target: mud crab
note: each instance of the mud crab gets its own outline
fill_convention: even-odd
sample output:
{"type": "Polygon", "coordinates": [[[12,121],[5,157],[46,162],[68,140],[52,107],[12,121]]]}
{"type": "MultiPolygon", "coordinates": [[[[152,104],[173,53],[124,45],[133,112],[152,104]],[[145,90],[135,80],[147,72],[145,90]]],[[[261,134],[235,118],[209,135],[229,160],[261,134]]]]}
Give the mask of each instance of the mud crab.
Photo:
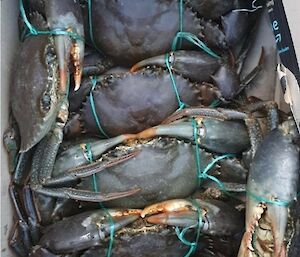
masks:
{"type": "MultiPolygon", "coordinates": [[[[81,80],[81,70],[84,47],[82,40],[77,39],[73,39],[68,36],[60,35],[53,36],[46,33],[45,35],[39,35],[39,40],[35,37],[27,37],[21,45],[20,51],[15,64],[15,74],[11,91],[11,101],[13,114],[17,121],[19,127],[21,138],[21,142],[20,151],[23,152],[28,150],[38,143],[46,134],[52,130],[56,119],[61,120],[62,127],[68,116],[67,109],[68,103],[66,99],[68,74],[68,68],[69,60],[72,59],[75,67],[75,75],[76,87],[79,87],[81,80]]],[[[38,12],[33,12],[30,18],[31,24],[36,30],[41,31],[64,29],[68,30],[83,38],[83,29],[81,13],[78,5],[72,1],[68,1],[62,6],[59,1],[45,1],[46,20],[38,12]]]]}
{"type": "MultiPolygon", "coordinates": [[[[182,199],[175,199],[170,201],[159,203],[148,207],[143,210],[135,209],[107,209],[113,219],[116,232],[114,242],[115,242],[114,253],[118,253],[118,256],[147,256],[154,251],[160,252],[162,256],[181,256],[189,248],[180,242],[172,226],[183,227],[190,227],[185,236],[192,240],[195,232],[193,228],[199,223],[199,214],[201,217],[201,231],[208,236],[203,241],[204,244],[199,246],[198,251],[202,253],[209,244],[211,248],[214,240],[206,239],[217,234],[218,237],[225,236],[230,237],[240,232],[242,220],[240,213],[232,207],[222,202],[215,200],[204,200],[196,199],[194,202],[182,199]],[[149,248],[149,241],[154,243],[158,249],[149,248]],[[198,212],[197,205],[201,205],[201,211],[198,212]],[[156,214],[165,211],[166,213],[156,214]],[[227,222],[223,222],[225,218],[227,222]],[[171,247],[177,251],[172,250],[171,247]]],[[[105,253],[108,241],[109,230],[111,225],[108,221],[108,214],[102,210],[94,210],[72,216],[45,228],[43,235],[39,241],[39,245],[47,250],[57,254],[65,254],[76,251],[92,248],[84,252],[81,256],[89,256],[96,253],[105,253]],[[60,237],[57,237],[57,232],[61,230],[60,237]]]]}
{"type": "MultiPolygon", "coordinates": [[[[131,73],[143,67],[155,67],[157,66],[170,69],[174,72],[192,81],[200,83],[205,82],[213,83],[215,87],[216,95],[224,102],[231,100],[241,93],[244,88],[257,76],[261,68],[263,61],[264,52],[262,51],[260,59],[257,66],[244,78],[240,79],[238,72],[239,66],[235,62],[233,56],[229,57],[224,56],[216,58],[203,51],[194,51],[178,50],[164,55],[156,56],[143,60],[136,64],[131,69],[131,73]]],[[[242,62],[242,60],[238,60],[238,62],[242,62]]]]}
{"type": "MultiPolygon", "coordinates": [[[[93,97],[87,96],[86,100],[83,104],[78,121],[78,116],[74,116],[74,119],[68,122],[65,131],[67,135],[71,131],[67,128],[81,127],[80,131],[74,131],[78,134],[82,132],[91,135],[100,135],[104,133],[99,131],[95,116],[99,117],[101,127],[108,136],[115,136],[128,133],[136,133],[160,123],[177,109],[179,104],[170,80],[169,74],[161,69],[152,70],[148,69],[144,69],[136,72],[134,74],[130,73],[115,74],[106,76],[98,81],[89,79],[83,81],[82,87],[92,87],[94,82],[96,84],[94,90],[92,91],[93,97]],[[94,114],[91,102],[93,99],[95,112],[94,114]],[[79,122],[80,126],[73,125],[79,122]]],[[[208,105],[216,98],[213,87],[201,85],[197,83],[191,83],[187,80],[181,77],[176,75],[177,85],[177,89],[182,101],[187,105],[192,106],[196,106],[202,103],[208,105]]]]}
{"type": "MultiPolygon", "coordinates": [[[[135,189],[124,192],[108,194],[103,194],[87,190],[92,186],[82,188],[84,190],[75,189],[69,186],[71,183],[77,183],[80,178],[90,177],[92,175],[108,167],[129,159],[135,156],[135,153],[129,153],[128,155],[120,156],[104,162],[101,159],[97,162],[91,163],[88,154],[89,150],[85,144],[80,144],[70,148],[59,155],[54,163],[48,163],[53,165],[52,166],[46,167],[41,167],[40,160],[39,150],[40,145],[38,145],[32,161],[31,177],[30,184],[31,188],[36,192],[45,194],[50,196],[75,199],[76,200],[81,200],[94,201],[98,202],[115,199],[116,198],[133,194],[140,190],[135,189]]],[[[92,156],[98,157],[110,148],[126,140],[128,136],[125,135],[114,138],[93,143],[90,144],[90,149],[92,156]]],[[[42,159],[48,161],[50,157],[42,155],[42,159]]]]}
{"type": "Polygon", "coordinates": [[[288,225],[289,221],[292,219],[291,214],[291,209],[294,201],[296,201],[299,176],[299,147],[294,144],[294,140],[299,136],[293,119],[283,122],[277,129],[270,132],[263,140],[258,148],[249,172],[247,187],[248,196],[246,210],[246,231],[243,238],[238,257],[255,256],[287,256],[289,245],[293,232],[295,223],[288,225]]]}
{"type": "Polygon", "coordinates": [[[146,130],[137,134],[135,138],[145,138],[163,135],[181,137],[195,142],[195,128],[198,136],[198,144],[210,151],[221,153],[240,153],[246,150],[251,146],[253,156],[258,146],[258,145],[262,138],[262,132],[258,121],[253,117],[250,114],[261,109],[267,113],[268,129],[271,130],[277,127],[279,118],[278,119],[277,106],[274,102],[259,102],[248,106],[249,113],[232,109],[216,108],[187,108],[176,112],[166,119],[163,124],[146,130]],[[190,119],[177,120],[184,117],[188,117],[190,119]],[[242,120],[245,124],[241,124],[242,120]]]}
{"type": "MultiPolygon", "coordinates": [[[[178,1],[173,0],[169,1],[160,1],[158,2],[153,0],[145,2],[124,0],[117,2],[107,2],[97,1],[89,4],[84,8],[85,12],[86,20],[89,20],[86,30],[91,36],[96,46],[101,50],[113,58],[118,63],[129,66],[146,58],[170,51],[171,43],[175,35],[179,30],[180,18],[178,1]],[[163,37],[158,37],[157,34],[163,34],[163,37]]],[[[211,46],[217,48],[226,49],[237,44],[249,29],[248,18],[249,14],[244,12],[229,12],[233,6],[232,1],[217,1],[218,5],[222,6],[220,13],[224,14],[228,12],[222,19],[222,29],[217,22],[213,22],[198,18],[196,10],[198,5],[193,1],[185,1],[182,10],[182,31],[192,33],[198,36],[211,46]],[[188,5],[190,2],[193,7],[197,6],[194,10],[188,5]],[[238,24],[241,26],[230,26],[233,24],[238,24]],[[232,28],[240,28],[232,32],[232,28]]],[[[186,49],[193,46],[183,41],[182,47],[186,49]]],[[[215,6],[209,5],[211,9],[209,13],[214,13],[215,6]]]]}

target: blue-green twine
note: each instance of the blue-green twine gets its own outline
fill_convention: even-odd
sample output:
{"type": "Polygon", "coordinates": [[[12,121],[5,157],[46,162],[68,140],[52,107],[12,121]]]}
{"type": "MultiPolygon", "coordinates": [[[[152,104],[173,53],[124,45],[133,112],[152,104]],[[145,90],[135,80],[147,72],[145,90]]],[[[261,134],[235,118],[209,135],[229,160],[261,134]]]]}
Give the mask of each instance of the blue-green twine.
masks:
{"type": "MultiPolygon", "coordinates": [[[[180,0],[179,3],[179,32],[183,32],[183,0],[180,0]]],[[[179,43],[179,49],[181,48],[182,44],[182,38],[180,38],[179,43]]]]}
{"type": "Polygon", "coordinates": [[[195,147],[196,161],[197,174],[198,180],[198,187],[200,187],[201,181],[201,176],[200,178],[201,170],[201,159],[199,146],[198,141],[198,126],[196,121],[193,117],[192,121],[193,129],[193,135],[195,143],[195,147]]]}
{"type": "Polygon", "coordinates": [[[90,102],[91,107],[93,115],[94,118],[98,129],[101,134],[103,135],[107,138],[109,138],[109,137],[105,132],[101,125],[99,117],[97,114],[95,106],[93,94],[93,90],[95,89],[97,82],[97,80],[94,76],[92,79],[92,88],[91,88],[89,96],[90,102]]]}
{"type": "Polygon", "coordinates": [[[196,238],[194,242],[191,242],[186,239],[185,240],[185,235],[188,230],[194,228],[194,226],[195,225],[184,228],[181,232],[180,230],[177,226],[175,229],[176,234],[179,239],[184,245],[189,246],[190,246],[189,252],[185,254],[184,257],[188,257],[192,255],[195,251],[197,248],[198,243],[201,233],[200,233],[202,226],[202,214],[201,209],[196,201],[193,201],[195,207],[196,207],[198,215],[197,227],[197,231],[196,238]]]}
{"type": "Polygon", "coordinates": [[[197,46],[208,54],[215,58],[219,59],[220,57],[220,56],[216,54],[216,53],[206,46],[206,44],[200,40],[197,36],[189,32],[178,32],[175,36],[172,43],[172,51],[176,51],[177,49],[178,40],[181,39],[185,39],[190,42],[197,46]]]}
{"type": "Polygon", "coordinates": [[[223,183],[215,177],[211,175],[208,174],[208,173],[215,165],[218,161],[222,160],[222,159],[235,157],[235,155],[231,154],[226,154],[219,156],[213,159],[205,168],[202,172],[198,173],[198,176],[200,176],[200,178],[207,179],[209,179],[215,182],[222,191],[226,190],[225,189],[225,187],[223,183]]]}
{"type": "Polygon", "coordinates": [[[222,102],[218,99],[217,99],[213,100],[213,101],[209,106],[209,107],[214,108],[218,107],[221,103],[222,102]]]}
{"type": "Polygon", "coordinates": [[[58,29],[48,30],[44,31],[38,30],[30,23],[26,15],[26,13],[23,5],[23,1],[21,0],[19,0],[20,12],[23,20],[25,24],[29,31],[29,32],[30,33],[25,36],[31,35],[35,36],[42,35],[61,35],[68,36],[75,40],[79,40],[84,41],[84,38],[77,34],[77,33],[66,31],[65,29],[61,29],[57,28],[58,29]]]}
{"type": "Polygon", "coordinates": [[[196,121],[193,117],[192,121],[193,129],[193,135],[195,144],[196,164],[197,170],[198,184],[199,188],[202,180],[203,179],[209,179],[215,182],[222,191],[224,191],[225,187],[222,182],[215,177],[211,175],[207,174],[215,165],[218,161],[222,160],[222,159],[235,157],[235,155],[233,154],[225,154],[217,157],[212,160],[202,171],[201,167],[201,158],[200,154],[201,154],[199,145],[198,140],[198,126],[196,121]]]}
{"type": "Polygon", "coordinates": [[[168,52],[165,56],[165,62],[170,75],[170,77],[172,84],[173,90],[174,90],[177,101],[178,102],[179,110],[184,109],[186,105],[184,104],[186,103],[182,102],[179,94],[176,81],[173,74],[172,69],[170,66],[169,60],[170,56],[168,52]]]}
{"type": "Polygon", "coordinates": [[[93,46],[98,52],[102,53],[102,52],[97,46],[94,40],[93,28],[92,17],[92,0],[88,0],[88,15],[89,31],[89,35],[91,42],[93,46]]]}
{"type": "Polygon", "coordinates": [[[259,196],[255,194],[254,193],[247,190],[247,193],[246,191],[247,196],[252,198],[260,202],[273,205],[281,206],[286,207],[290,205],[290,201],[285,201],[277,199],[271,200],[261,196],[259,196]]]}
{"type": "MultiPolygon", "coordinates": [[[[208,174],[209,171],[214,167],[217,162],[223,159],[228,158],[232,158],[236,156],[233,154],[226,154],[219,156],[215,158],[205,167],[203,171],[201,169],[200,163],[201,165],[200,152],[198,142],[198,128],[197,123],[194,118],[193,120],[192,118],[193,130],[194,138],[196,146],[196,156],[197,174],[199,181],[199,187],[200,185],[201,179],[209,179],[216,183],[220,189],[221,190],[225,192],[225,187],[223,183],[220,180],[213,176],[208,174]]],[[[260,202],[280,206],[287,206],[291,203],[289,201],[285,201],[277,199],[271,200],[261,196],[259,196],[253,193],[254,192],[247,191],[247,196],[248,196],[260,202]]],[[[226,194],[230,195],[229,193],[226,194]]]]}
{"type": "MultiPolygon", "coordinates": [[[[109,257],[112,255],[112,250],[113,246],[115,229],[115,225],[113,220],[110,214],[106,208],[104,207],[102,203],[99,203],[100,207],[104,210],[109,219],[110,229],[110,238],[108,250],[106,256],[109,257]]],[[[93,163],[93,156],[90,143],[88,143],[86,144],[87,156],[88,158],[90,163],[93,163]]],[[[97,181],[96,174],[93,174],[92,177],[92,182],[93,188],[95,192],[99,192],[98,187],[97,181]]]]}
{"type": "MultiPolygon", "coordinates": [[[[172,45],[171,47],[172,51],[176,51],[178,43],[179,43],[179,48],[181,48],[182,43],[182,39],[185,39],[192,43],[196,45],[207,53],[216,58],[221,58],[209,48],[197,37],[193,34],[188,32],[183,32],[183,0],[179,0],[179,30],[175,36],[173,40],[172,45]]],[[[187,106],[181,101],[177,86],[177,84],[172,71],[169,60],[170,56],[168,52],[165,56],[165,63],[170,75],[170,77],[172,84],[177,100],[179,107],[178,111],[179,110],[183,109],[187,106]]]]}

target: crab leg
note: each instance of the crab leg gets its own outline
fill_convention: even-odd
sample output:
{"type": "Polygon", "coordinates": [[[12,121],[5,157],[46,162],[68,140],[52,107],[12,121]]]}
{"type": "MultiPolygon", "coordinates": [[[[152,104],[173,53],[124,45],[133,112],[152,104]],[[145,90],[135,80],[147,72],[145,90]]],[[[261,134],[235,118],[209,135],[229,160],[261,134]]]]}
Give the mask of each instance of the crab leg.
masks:
{"type": "Polygon", "coordinates": [[[39,223],[40,219],[36,211],[36,208],[33,197],[32,192],[29,186],[27,185],[23,188],[24,202],[24,207],[25,207],[28,218],[26,219],[28,220],[27,222],[29,226],[31,234],[33,245],[35,245],[37,244],[40,237],[40,228],[39,223]]]}
{"type": "Polygon", "coordinates": [[[96,192],[89,191],[76,189],[72,188],[48,188],[40,186],[36,186],[32,189],[38,193],[39,193],[54,197],[63,198],[73,199],[76,200],[94,202],[101,202],[108,201],[125,197],[138,193],[141,190],[138,188],[129,190],[121,192],[112,193],[104,194],[96,192]]]}
{"type": "Polygon", "coordinates": [[[70,257],[70,255],[63,255],[63,256],[59,254],[60,255],[57,255],[53,253],[46,249],[39,246],[35,246],[32,250],[29,257],[70,257]]]}
{"type": "Polygon", "coordinates": [[[25,215],[23,212],[20,199],[19,200],[19,195],[14,185],[10,185],[9,190],[10,196],[14,206],[16,213],[17,217],[17,221],[12,230],[9,239],[9,243],[12,248],[17,252],[20,252],[20,256],[28,256],[21,253],[23,252],[29,252],[32,245],[32,240],[29,227],[26,220],[25,215]]]}
{"type": "Polygon", "coordinates": [[[68,182],[76,181],[77,179],[87,177],[97,173],[105,169],[113,166],[122,162],[130,159],[136,156],[139,152],[138,151],[119,157],[111,159],[113,160],[107,161],[97,161],[93,163],[83,166],[78,167],[71,169],[59,174],[59,175],[45,181],[44,186],[53,186],[61,184],[64,184],[68,182]]]}
{"type": "Polygon", "coordinates": [[[11,232],[10,233],[8,241],[9,243],[10,248],[15,252],[17,256],[22,257],[27,257],[29,253],[30,249],[28,246],[28,243],[30,242],[26,242],[28,238],[26,236],[28,232],[28,228],[24,223],[19,220],[14,225],[11,232]],[[25,241],[25,245],[24,243],[25,241]]]}
{"type": "Polygon", "coordinates": [[[249,111],[253,112],[257,111],[262,110],[266,111],[268,119],[268,127],[269,131],[270,131],[277,128],[279,123],[278,111],[278,107],[276,103],[272,101],[262,101],[255,103],[249,105],[248,107],[249,111]]]}
{"type": "Polygon", "coordinates": [[[239,111],[227,109],[217,108],[201,108],[201,107],[196,108],[188,108],[178,111],[174,113],[166,119],[163,123],[164,124],[170,123],[183,117],[189,116],[193,116],[210,117],[222,120],[230,119],[235,120],[242,120],[246,118],[247,118],[247,114],[244,113],[239,111]]]}
{"type": "Polygon", "coordinates": [[[46,179],[51,176],[57,153],[60,145],[63,139],[63,129],[68,117],[68,101],[65,97],[61,103],[53,129],[39,142],[34,153],[32,161],[31,174],[31,178],[30,183],[31,181],[32,190],[36,186],[43,183],[46,179]]]}
{"type": "MultiPolygon", "coordinates": [[[[99,202],[106,201],[128,196],[137,193],[141,189],[133,189],[123,192],[104,194],[71,188],[61,187],[63,188],[50,188],[44,187],[44,184],[51,176],[59,146],[62,140],[63,134],[63,126],[65,123],[67,111],[63,108],[61,108],[59,115],[60,118],[55,127],[38,145],[35,153],[33,159],[31,175],[31,189],[37,192],[50,196],[86,201],[99,202]]],[[[110,147],[123,141],[129,137],[124,135],[103,142],[97,145],[94,145],[94,152],[97,154],[99,150],[100,153],[110,147]]],[[[82,154],[82,159],[88,162],[88,161],[82,154]]],[[[65,108],[67,104],[61,106],[65,108]]],[[[95,173],[95,170],[90,172],[95,173]]]]}
{"type": "Polygon", "coordinates": [[[31,149],[26,152],[23,152],[19,154],[18,160],[13,173],[12,178],[13,183],[18,185],[22,185],[24,182],[25,176],[26,178],[28,174],[30,169],[28,166],[30,163],[33,151],[31,149]]]}
{"type": "Polygon", "coordinates": [[[247,127],[250,140],[252,157],[254,157],[255,154],[258,147],[258,146],[262,140],[262,132],[259,124],[257,120],[252,118],[248,118],[244,120],[247,127]]]}

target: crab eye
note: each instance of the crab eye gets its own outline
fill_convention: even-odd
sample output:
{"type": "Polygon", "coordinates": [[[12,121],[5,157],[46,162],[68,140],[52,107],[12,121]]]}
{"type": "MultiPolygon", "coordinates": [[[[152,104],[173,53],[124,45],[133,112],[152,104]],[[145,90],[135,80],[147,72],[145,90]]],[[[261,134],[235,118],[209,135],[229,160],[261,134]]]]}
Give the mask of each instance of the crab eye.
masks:
{"type": "Polygon", "coordinates": [[[46,94],[43,95],[41,99],[41,108],[42,112],[48,112],[50,110],[51,106],[51,99],[50,95],[46,93],[46,94]]]}

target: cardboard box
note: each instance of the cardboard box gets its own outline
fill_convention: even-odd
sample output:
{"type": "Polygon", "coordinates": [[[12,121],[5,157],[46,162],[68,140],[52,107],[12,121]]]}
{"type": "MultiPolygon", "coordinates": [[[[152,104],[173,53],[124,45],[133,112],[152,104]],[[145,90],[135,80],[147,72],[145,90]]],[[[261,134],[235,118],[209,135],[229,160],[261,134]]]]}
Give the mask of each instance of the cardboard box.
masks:
{"type": "MultiPolygon", "coordinates": [[[[1,138],[3,133],[8,126],[8,119],[9,115],[8,111],[9,97],[9,87],[11,86],[10,79],[13,75],[12,66],[16,51],[18,47],[18,28],[17,23],[18,11],[18,0],[11,1],[7,0],[5,1],[1,1],[1,138]]],[[[10,182],[10,179],[8,171],[8,165],[6,153],[2,143],[1,146],[1,256],[6,257],[14,256],[8,248],[7,239],[12,225],[13,215],[8,192],[8,186],[10,182]]],[[[299,58],[300,54],[300,33],[298,27],[300,23],[300,4],[295,1],[291,1],[285,0],[284,3],[290,27],[294,42],[296,52],[299,58]]],[[[274,40],[271,36],[270,30],[269,33],[270,40],[274,40]]]]}

